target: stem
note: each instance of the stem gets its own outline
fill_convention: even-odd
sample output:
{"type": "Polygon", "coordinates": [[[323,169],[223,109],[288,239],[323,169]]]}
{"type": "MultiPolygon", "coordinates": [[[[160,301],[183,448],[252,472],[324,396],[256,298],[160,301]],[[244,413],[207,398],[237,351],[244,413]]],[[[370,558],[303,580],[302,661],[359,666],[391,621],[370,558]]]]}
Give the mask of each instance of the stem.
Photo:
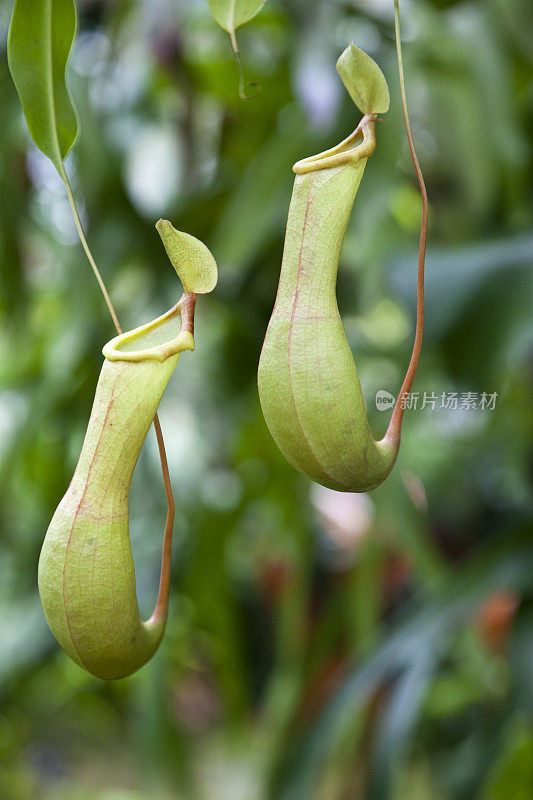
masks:
{"type": "Polygon", "coordinates": [[[65,171],[63,178],[68,198],[80,240],[86,255],[100,288],[117,332],[120,334],[123,332],[109,294],[87,243],[83,228],[68,177],[65,171]]]}
{"type": "MultiPolygon", "coordinates": [[[[235,30],[233,27],[229,32],[230,40],[234,55],[238,66],[239,74],[239,97],[243,100],[249,100],[254,98],[259,92],[259,88],[251,95],[246,95],[245,90],[245,83],[243,67],[239,52],[235,30]]],[[[258,87],[258,83],[254,81],[248,81],[247,85],[258,87]]]]}
{"type": "MultiPolygon", "coordinates": [[[[170,586],[171,549],[175,507],[175,503],[169,474],[167,458],[161,428],[157,414],[154,418],[154,423],[162,469],[167,505],[167,513],[164,532],[159,591],[155,609],[148,623],[156,626],[165,624],[167,618],[170,586]]],[[[188,332],[194,335],[194,315],[197,295],[193,293],[184,293],[180,299],[179,303],[181,318],[181,332],[188,332]]]]}
{"type": "Polygon", "coordinates": [[[419,361],[422,344],[424,321],[424,281],[425,259],[428,219],[428,198],[423,176],[415,150],[407,106],[400,31],[399,0],[394,0],[395,18],[395,35],[402,106],[405,125],[410,152],[419,184],[422,201],[422,211],[418,263],[416,328],[415,337],[410,363],[395,405],[385,439],[396,439],[399,447],[402,421],[405,409],[402,405],[402,400],[411,390],[419,361]]]}
{"type": "Polygon", "coordinates": [[[156,624],[166,621],[168,609],[170,584],[171,552],[171,548],[175,509],[175,503],[169,473],[166,452],[160,423],[156,413],[153,422],[156,434],[162,470],[165,492],[167,503],[167,512],[164,532],[159,589],[157,601],[151,620],[156,624]]]}
{"type": "MultiPolygon", "coordinates": [[[[163,436],[157,413],[153,420],[158,446],[167,505],[167,512],[164,532],[160,579],[158,597],[155,609],[151,619],[155,621],[165,621],[167,616],[169,596],[171,559],[171,547],[175,510],[175,506],[163,436]]],[[[74,197],[66,171],[63,169],[61,176],[63,180],[79,237],[83,248],[98,283],[118,334],[122,334],[123,332],[114,307],[102,277],[93,257],[87,242],[74,197]]]]}

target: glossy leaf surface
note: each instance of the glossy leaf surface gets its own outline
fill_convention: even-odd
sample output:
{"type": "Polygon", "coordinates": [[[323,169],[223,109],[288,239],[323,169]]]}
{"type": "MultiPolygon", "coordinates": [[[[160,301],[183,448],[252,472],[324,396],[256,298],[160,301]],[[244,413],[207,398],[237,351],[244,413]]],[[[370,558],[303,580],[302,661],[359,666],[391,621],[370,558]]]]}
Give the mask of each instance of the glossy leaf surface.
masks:
{"type": "Polygon", "coordinates": [[[63,161],[75,142],[78,130],[78,121],[66,80],[66,72],[69,56],[76,30],[76,9],[73,0],[16,0],[9,32],[8,45],[9,66],[24,112],[29,130],[36,145],[52,162],[60,174],[64,172],[63,161]]]}

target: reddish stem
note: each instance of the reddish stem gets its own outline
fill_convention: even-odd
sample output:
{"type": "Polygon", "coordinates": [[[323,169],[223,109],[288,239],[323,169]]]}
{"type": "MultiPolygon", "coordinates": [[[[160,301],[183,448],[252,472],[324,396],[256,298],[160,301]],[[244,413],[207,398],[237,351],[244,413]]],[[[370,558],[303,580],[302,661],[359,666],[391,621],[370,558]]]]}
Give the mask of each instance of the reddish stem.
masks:
{"type": "Polygon", "coordinates": [[[426,188],[423,176],[415,150],[410,123],[407,105],[400,33],[398,0],[395,0],[395,29],[402,107],[409,148],[419,184],[422,201],[422,212],[418,264],[416,328],[415,338],[410,363],[394,408],[390,423],[385,438],[396,440],[399,447],[401,435],[401,427],[405,408],[402,401],[411,390],[418,365],[422,346],[424,319],[424,278],[426,245],[428,221],[428,200],[426,188]]]}
{"type": "Polygon", "coordinates": [[[175,514],[175,503],[171,484],[165,447],[160,423],[157,414],[153,421],[156,434],[162,470],[167,506],[167,512],[164,533],[161,566],[159,589],[157,601],[151,620],[155,623],[166,620],[168,610],[171,567],[171,551],[173,527],[175,514]]]}
{"type": "MultiPolygon", "coordinates": [[[[165,623],[168,611],[171,570],[171,551],[173,527],[175,512],[175,503],[169,473],[166,452],[160,423],[157,414],[153,421],[157,439],[167,502],[167,513],[164,532],[161,566],[159,589],[157,601],[153,614],[148,622],[155,624],[165,623]]],[[[181,332],[187,331],[194,335],[194,315],[197,295],[192,293],[184,293],[180,299],[179,303],[181,318],[181,332]]]]}

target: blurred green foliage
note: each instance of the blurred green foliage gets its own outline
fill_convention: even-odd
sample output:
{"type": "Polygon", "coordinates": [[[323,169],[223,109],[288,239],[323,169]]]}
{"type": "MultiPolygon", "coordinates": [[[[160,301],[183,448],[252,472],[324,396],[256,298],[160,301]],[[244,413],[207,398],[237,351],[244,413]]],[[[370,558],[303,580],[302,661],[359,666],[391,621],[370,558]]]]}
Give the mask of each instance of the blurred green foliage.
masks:
{"type": "MultiPolygon", "coordinates": [[[[407,364],[413,334],[419,201],[403,132],[393,43],[392,0],[271,0],[238,34],[247,76],[261,83],[261,93],[250,102],[238,101],[238,75],[225,32],[217,27],[204,0],[79,0],[80,29],[72,60],[72,86],[81,119],[81,136],[67,163],[94,253],[125,326],[140,325],[176,300],[176,281],[152,224],[160,215],[206,242],[217,258],[221,280],[215,293],[198,301],[197,350],[183,357],[160,410],[177,501],[171,614],[165,642],[152,663],[130,679],[106,685],[80,670],[60,651],[46,628],[36,589],[36,562],[47,524],[75,468],[101,362],[101,347],[114,331],[76,237],[62,186],[52,167],[30,142],[4,55],[1,62],[0,337],[0,796],[6,800],[224,800],[524,800],[533,796],[533,560],[531,498],[532,213],[533,41],[526,0],[417,0],[402,4],[408,97],[414,133],[431,200],[427,282],[427,334],[415,390],[438,396],[436,405],[407,412],[399,461],[387,483],[368,496],[342,496],[315,487],[289,467],[274,445],[261,416],[255,382],[258,356],[275,295],[294,161],[336,143],[356,126],[352,105],[335,73],[335,60],[351,38],[381,63],[391,86],[392,102],[363,181],[343,251],[338,294],[349,340],[355,352],[376,437],[384,432],[388,415],[375,409],[376,390],[397,391],[407,364]],[[494,410],[440,408],[441,393],[498,393],[494,410]]],[[[148,438],[132,487],[133,543],[141,608],[148,614],[155,597],[165,507],[154,437],[148,438]]],[[[3,48],[12,4],[0,4],[3,48]]]]}

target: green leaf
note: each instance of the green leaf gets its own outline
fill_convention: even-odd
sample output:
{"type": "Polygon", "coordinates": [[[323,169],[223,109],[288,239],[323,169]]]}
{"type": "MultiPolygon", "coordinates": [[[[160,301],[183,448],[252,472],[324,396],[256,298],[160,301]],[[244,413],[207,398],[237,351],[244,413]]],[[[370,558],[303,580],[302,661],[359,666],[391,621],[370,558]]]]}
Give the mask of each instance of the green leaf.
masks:
{"type": "Polygon", "coordinates": [[[353,42],[342,53],[337,62],[337,70],[345,86],[353,101],[363,114],[375,114],[384,113],[389,109],[390,101],[389,89],[384,75],[377,63],[366,53],[355,46],[353,42]]]}
{"type": "Polygon", "coordinates": [[[208,0],[211,13],[217,23],[231,35],[241,26],[257,15],[267,0],[208,0]]]}
{"type": "Polygon", "coordinates": [[[216,285],[218,276],[215,259],[204,243],[189,234],[176,230],[168,220],[160,219],[156,224],[156,228],[161,238],[168,256],[182,283],[185,292],[199,294],[211,292],[216,285]]]}
{"type": "Polygon", "coordinates": [[[78,131],[78,120],[66,81],[66,72],[69,55],[76,31],[76,8],[73,0],[16,0],[9,31],[8,44],[8,59],[10,71],[20,99],[30,133],[36,145],[53,163],[60,175],[64,175],[63,161],[75,142],[78,131]]]}

